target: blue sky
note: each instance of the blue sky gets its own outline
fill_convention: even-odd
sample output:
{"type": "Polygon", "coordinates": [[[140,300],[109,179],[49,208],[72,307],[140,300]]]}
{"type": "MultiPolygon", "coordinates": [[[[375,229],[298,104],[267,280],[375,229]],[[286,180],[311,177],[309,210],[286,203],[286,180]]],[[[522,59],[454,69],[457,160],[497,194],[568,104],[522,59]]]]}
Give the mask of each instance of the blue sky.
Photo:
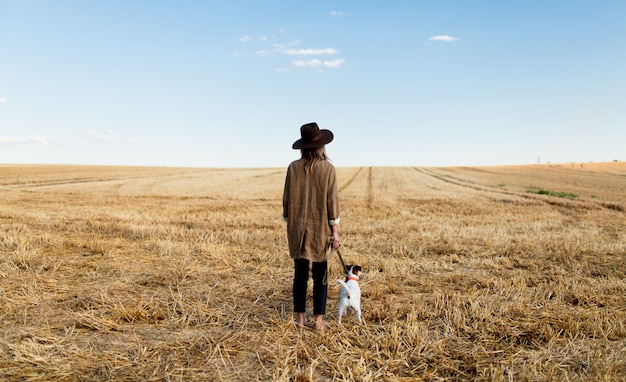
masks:
{"type": "Polygon", "coordinates": [[[300,125],[313,121],[335,133],[335,140],[326,148],[335,166],[438,166],[495,165],[626,160],[626,1],[322,1],[136,1],[0,0],[0,163],[39,163],[218,167],[285,167],[300,154],[290,146],[299,136],[300,125]]]}

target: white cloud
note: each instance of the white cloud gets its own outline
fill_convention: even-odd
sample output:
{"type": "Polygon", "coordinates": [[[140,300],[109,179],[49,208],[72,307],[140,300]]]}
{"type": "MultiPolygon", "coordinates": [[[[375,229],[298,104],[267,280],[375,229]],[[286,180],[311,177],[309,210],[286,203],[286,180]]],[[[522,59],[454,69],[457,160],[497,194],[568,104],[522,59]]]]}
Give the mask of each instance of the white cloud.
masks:
{"type": "Polygon", "coordinates": [[[27,144],[34,143],[38,144],[47,145],[51,144],[54,141],[58,140],[54,138],[48,138],[38,134],[32,134],[34,135],[20,136],[0,136],[0,143],[9,144],[14,144],[12,143],[21,144],[27,144]]]}
{"type": "Polygon", "coordinates": [[[81,140],[81,142],[86,143],[88,143],[94,141],[101,141],[108,142],[112,141],[116,139],[116,135],[112,130],[108,130],[103,133],[101,132],[96,132],[91,130],[87,130],[84,132],[87,137],[86,139],[81,140]]]}
{"type": "Polygon", "coordinates": [[[2,97],[0,97],[0,103],[5,103],[7,102],[6,98],[2,97]]]}
{"type": "Polygon", "coordinates": [[[430,41],[448,42],[452,42],[459,41],[459,39],[458,38],[447,35],[437,35],[429,38],[430,41]]]}
{"type": "Polygon", "coordinates": [[[37,144],[46,146],[54,144],[59,144],[64,145],[74,143],[78,143],[86,145],[96,142],[125,142],[134,143],[139,141],[133,138],[122,138],[117,136],[111,129],[104,132],[98,132],[90,130],[85,130],[83,138],[65,138],[49,137],[38,134],[25,135],[21,136],[0,136],[0,144],[37,144]]]}
{"type": "Polygon", "coordinates": [[[85,136],[77,141],[80,143],[86,145],[93,143],[100,142],[108,143],[111,142],[129,142],[133,143],[138,141],[133,138],[124,138],[119,136],[118,134],[111,130],[107,130],[103,132],[99,132],[91,130],[84,131],[85,136]]]}
{"type": "MultiPolygon", "coordinates": [[[[337,68],[345,63],[345,59],[322,60],[320,56],[331,56],[339,54],[339,50],[331,47],[325,48],[300,48],[302,40],[296,39],[290,39],[287,41],[277,41],[277,37],[273,35],[269,37],[265,34],[258,37],[252,37],[249,35],[245,35],[236,40],[242,42],[246,42],[254,40],[258,40],[267,44],[266,47],[254,50],[253,54],[258,57],[265,57],[274,55],[297,56],[304,58],[312,55],[311,59],[296,60],[291,62],[293,67],[328,68],[337,68]]],[[[236,51],[234,56],[244,56],[245,54],[240,51],[236,51]]],[[[283,66],[275,71],[286,71],[290,69],[283,66]]],[[[341,12],[333,11],[334,15],[341,15],[341,12]]],[[[281,28],[280,33],[286,33],[281,28]]]]}
{"type": "Polygon", "coordinates": [[[321,61],[317,59],[313,59],[311,60],[297,60],[292,62],[294,66],[299,67],[318,67],[322,65],[321,61]]]}
{"type": "Polygon", "coordinates": [[[342,16],[343,14],[343,12],[337,11],[331,11],[330,14],[332,16],[342,16]]]}
{"type": "Polygon", "coordinates": [[[291,47],[299,45],[301,42],[301,40],[297,39],[295,39],[291,41],[283,44],[272,44],[272,48],[273,46],[277,51],[281,51],[285,50],[289,47],[291,47]]]}
{"type": "Polygon", "coordinates": [[[282,53],[288,55],[330,55],[337,54],[339,51],[333,48],[317,49],[312,49],[283,49],[279,51],[282,53]]]}
{"type": "Polygon", "coordinates": [[[324,65],[327,67],[332,68],[336,68],[342,65],[345,61],[344,59],[337,59],[329,61],[324,61],[324,65]]]}
{"type": "Polygon", "coordinates": [[[312,59],[310,60],[297,60],[292,62],[293,65],[297,67],[306,67],[317,68],[323,66],[329,68],[336,68],[342,65],[346,61],[343,59],[339,59],[328,61],[322,61],[318,59],[312,59]]]}
{"type": "Polygon", "coordinates": [[[265,35],[260,35],[256,37],[254,37],[247,35],[245,35],[237,39],[236,40],[236,41],[244,43],[254,40],[264,41],[268,41],[269,39],[270,38],[265,35]]]}

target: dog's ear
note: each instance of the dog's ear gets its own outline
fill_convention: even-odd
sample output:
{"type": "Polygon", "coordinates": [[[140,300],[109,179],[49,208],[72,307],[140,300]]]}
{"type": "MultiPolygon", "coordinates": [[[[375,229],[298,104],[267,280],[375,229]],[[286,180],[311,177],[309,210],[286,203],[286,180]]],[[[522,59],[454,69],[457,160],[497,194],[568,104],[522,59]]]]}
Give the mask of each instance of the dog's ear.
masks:
{"type": "Polygon", "coordinates": [[[354,265],[352,268],[353,275],[354,274],[360,275],[362,271],[361,267],[357,265],[354,265]]]}

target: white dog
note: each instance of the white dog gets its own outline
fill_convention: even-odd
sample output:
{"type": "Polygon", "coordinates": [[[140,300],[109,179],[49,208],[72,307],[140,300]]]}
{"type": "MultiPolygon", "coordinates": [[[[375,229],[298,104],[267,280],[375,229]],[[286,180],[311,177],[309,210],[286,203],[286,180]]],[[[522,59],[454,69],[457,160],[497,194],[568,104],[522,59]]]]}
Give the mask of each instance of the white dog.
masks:
{"type": "Polygon", "coordinates": [[[342,316],[350,306],[355,312],[359,323],[362,323],[360,303],[361,293],[358,282],[362,272],[360,266],[354,265],[349,268],[348,276],[346,281],[341,280],[337,280],[336,284],[342,286],[339,302],[338,315],[338,322],[341,323],[342,316]]]}

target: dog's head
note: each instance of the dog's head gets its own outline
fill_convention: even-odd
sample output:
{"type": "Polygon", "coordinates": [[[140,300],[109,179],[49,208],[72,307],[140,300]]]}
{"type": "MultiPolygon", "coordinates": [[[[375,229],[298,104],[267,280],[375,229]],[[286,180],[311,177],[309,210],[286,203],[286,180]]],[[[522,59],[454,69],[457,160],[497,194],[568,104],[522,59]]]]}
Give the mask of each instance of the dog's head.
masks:
{"type": "Polygon", "coordinates": [[[360,266],[358,265],[349,265],[347,266],[348,270],[348,277],[351,275],[356,275],[354,276],[360,277],[362,273],[362,270],[360,266]]]}

